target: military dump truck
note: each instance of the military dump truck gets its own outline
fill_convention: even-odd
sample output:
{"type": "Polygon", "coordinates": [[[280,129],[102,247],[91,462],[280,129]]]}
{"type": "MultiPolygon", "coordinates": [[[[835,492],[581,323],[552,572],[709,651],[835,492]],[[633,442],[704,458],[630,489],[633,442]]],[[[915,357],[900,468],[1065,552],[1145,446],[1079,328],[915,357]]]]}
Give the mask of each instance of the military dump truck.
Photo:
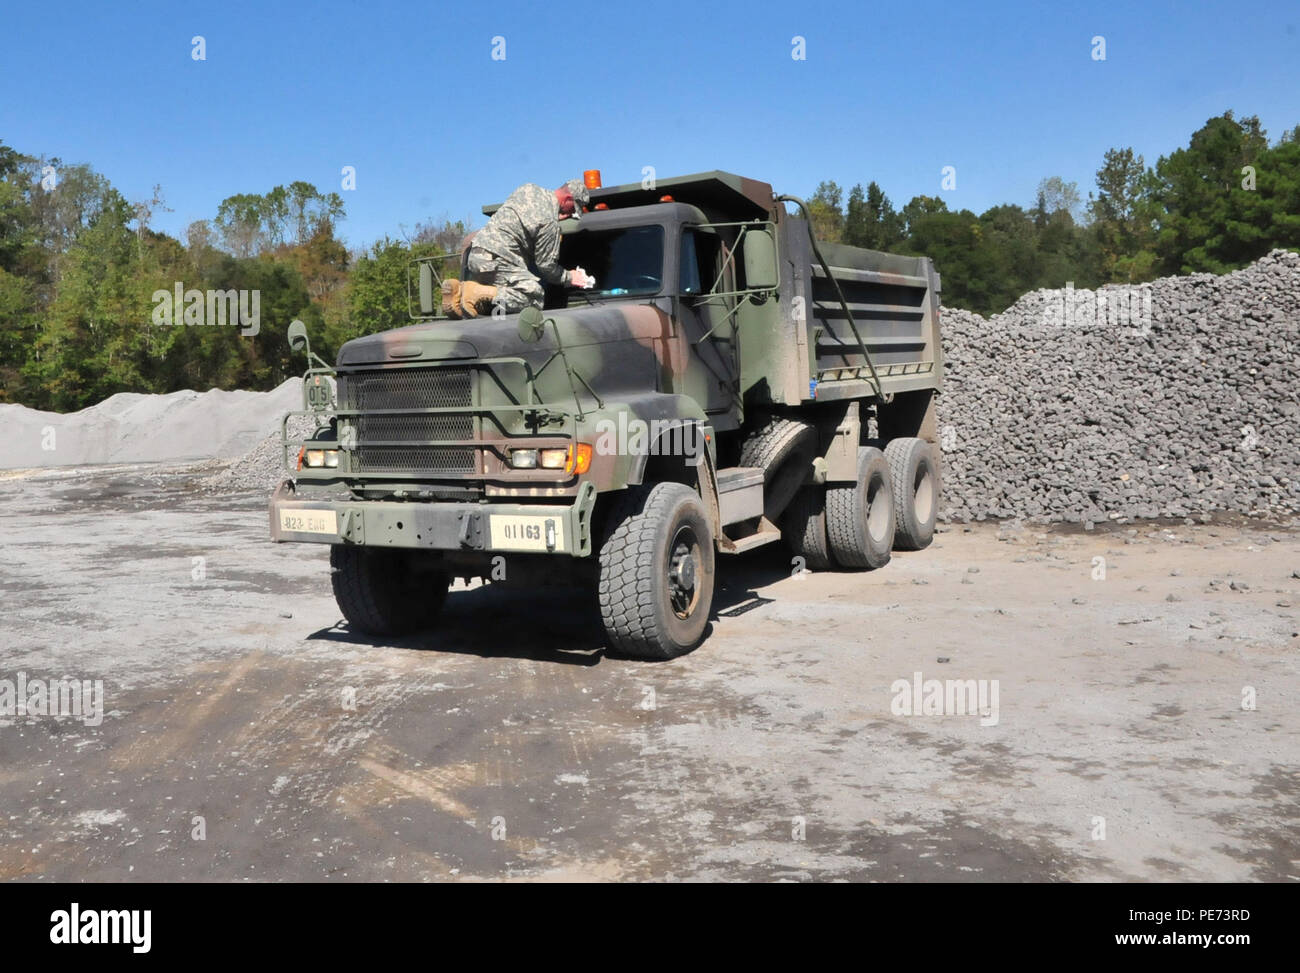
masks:
{"type": "Polygon", "coordinates": [[[942,373],[938,277],[930,260],[816,241],[803,203],[757,181],[717,171],[643,183],[595,188],[580,221],[562,221],[561,265],[582,267],[597,280],[593,288],[549,287],[542,307],[455,321],[439,316],[438,290],[445,275],[464,274],[464,256],[413,261],[407,284],[412,325],[347,341],[332,366],[312,354],[301,322],[290,326],[290,346],[308,355],[303,410],[316,424],[305,441],[284,437],[287,471],[269,506],[273,540],[330,544],[333,592],[350,628],[381,637],[433,627],[454,578],[532,585],[557,582],[586,585],[596,594],[609,648],[630,657],[669,658],[694,648],[705,635],[712,607],[717,557],[784,540],[793,553],[792,571],[880,569],[896,549],[923,549],[932,539],[941,486],[934,411],[942,373]]]}

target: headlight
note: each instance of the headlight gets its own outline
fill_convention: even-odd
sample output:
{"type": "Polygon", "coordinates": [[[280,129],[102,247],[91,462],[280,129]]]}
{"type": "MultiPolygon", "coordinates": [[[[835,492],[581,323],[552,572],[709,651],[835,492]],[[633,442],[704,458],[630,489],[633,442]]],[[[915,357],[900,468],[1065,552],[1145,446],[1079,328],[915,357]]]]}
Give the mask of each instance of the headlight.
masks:
{"type": "Polygon", "coordinates": [[[338,450],[306,449],[304,455],[305,465],[310,468],[320,468],[324,467],[333,468],[338,468],[338,450]]]}
{"type": "Polygon", "coordinates": [[[538,467],[538,450],[534,449],[513,449],[509,454],[511,467],[518,469],[534,469],[538,467]]]}
{"type": "Polygon", "coordinates": [[[568,449],[564,447],[559,448],[547,448],[539,451],[540,459],[540,466],[545,469],[564,469],[565,467],[568,455],[568,449]]]}
{"type": "Polygon", "coordinates": [[[542,469],[562,471],[569,474],[585,474],[590,467],[592,449],[591,445],[578,443],[568,447],[550,447],[539,449],[513,449],[509,451],[509,465],[516,469],[542,469]]]}

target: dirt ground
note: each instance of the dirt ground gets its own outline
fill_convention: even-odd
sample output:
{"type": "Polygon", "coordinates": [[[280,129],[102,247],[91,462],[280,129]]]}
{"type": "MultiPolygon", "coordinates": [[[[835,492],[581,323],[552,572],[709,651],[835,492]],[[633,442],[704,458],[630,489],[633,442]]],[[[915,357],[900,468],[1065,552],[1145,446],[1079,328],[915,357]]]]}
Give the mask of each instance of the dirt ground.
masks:
{"type": "Polygon", "coordinates": [[[348,633],[329,594],[327,547],[271,544],[262,500],[202,492],[191,473],[151,466],[1,475],[0,678],[103,680],[104,717],[0,716],[0,878],[67,880],[1084,880],[1300,880],[1300,533],[1263,525],[1123,526],[1073,533],[1004,525],[948,526],[926,552],[898,554],[881,572],[793,577],[788,554],[771,548],[724,560],[711,634],[695,653],[665,664],[607,657],[587,598],[564,590],[454,589],[439,632],[381,645],[348,633]],[[911,713],[914,679],[985,681],[985,713],[911,713]]]}

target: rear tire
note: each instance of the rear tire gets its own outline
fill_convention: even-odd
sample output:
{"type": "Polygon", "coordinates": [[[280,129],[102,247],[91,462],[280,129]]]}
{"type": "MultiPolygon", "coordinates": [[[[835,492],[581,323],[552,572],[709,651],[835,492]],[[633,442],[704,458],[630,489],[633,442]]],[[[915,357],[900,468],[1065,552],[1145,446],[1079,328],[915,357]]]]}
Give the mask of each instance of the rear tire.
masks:
{"type": "Polygon", "coordinates": [[[807,478],[816,453],[817,443],[816,429],[808,423],[780,417],[770,417],[747,437],[742,447],[739,463],[741,467],[755,467],[764,470],[764,516],[775,523],[807,478]]]}
{"type": "Polygon", "coordinates": [[[826,490],[826,522],[829,544],[836,563],[842,567],[852,569],[877,569],[888,563],[895,533],[895,513],[889,466],[881,451],[873,447],[858,447],[857,482],[849,484],[833,484],[826,490]]]}
{"type": "Polygon", "coordinates": [[[894,547],[900,550],[920,550],[928,546],[933,539],[941,487],[941,479],[933,447],[926,440],[905,437],[892,440],[885,447],[884,454],[889,466],[894,497],[896,529],[894,547]]]}
{"type": "Polygon", "coordinates": [[[804,559],[806,568],[811,571],[826,571],[834,568],[827,534],[825,506],[826,502],[826,491],[824,487],[812,485],[801,488],[789,505],[782,518],[783,534],[787,544],[795,555],[804,559]]]}
{"type": "Polygon", "coordinates": [[[630,490],[612,513],[607,535],[599,554],[598,597],[603,625],[611,648],[630,657],[659,660],[673,658],[697,646],[708,624],[714,591],[715,565],[714,537],[703,501],[691,488],[679,483],[667,482],[630,490]]]}
{"type": "Polygon", "coordinates": [[[435,623],[445,600],[450,582],[449,576],[442,572],[419,571],[414,563],[416,555],[400,550],[336,544],[331,547],[331,580],[336,602],[352,629],[371,635],[398,636],[431,627],[435,623]]]}

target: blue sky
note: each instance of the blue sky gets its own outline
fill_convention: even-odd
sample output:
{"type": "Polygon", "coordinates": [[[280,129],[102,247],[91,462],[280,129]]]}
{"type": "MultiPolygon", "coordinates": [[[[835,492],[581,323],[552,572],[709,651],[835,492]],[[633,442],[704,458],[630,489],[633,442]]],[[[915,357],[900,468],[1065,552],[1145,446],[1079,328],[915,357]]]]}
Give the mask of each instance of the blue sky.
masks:
{"type": "Polygon", "coordinates": [[[227,3],[89,3],[9,5],[0,37],[0,139],[20,151],[92,164],[130,199],[144,199],[158,182],[173,212],[159,214],[155,227],[179,235],[191,220],[211,217],[222,198],[300,179],[342,194],[349,213],[339,232],[354,247],[442,215],[482,220],[478,210],[527,180],[550,185],[599,167],[607,184],[637,181],[648,164],[662,177],[721,167],[770,182],[779,191],[808,196],[821,179],[880,184],[898,206],[921,192],[978,212],[1001,202],[1031,203],[1039,180],[1053,174],[1078,182],[1085,196],[1106,148],[1131,145],[1152,163],[1225,108],[1259,116],[1273,139],[1300,119],[1300,3],[1265,0],[1242,3],[823,3],[803,2],[582,4],[337,2],[227,3]],[[941,168],[956,166],[957,189],[940,192],[941,168]],[[340,190],[344,165],[356,166],[356,191],[340,190]],[[793,36],[806,37],[806,61],[791,58],[793,36]],[[193,36],[205,37],[206,61],[191,59],[193,36]],[[1106,40],[1106,61],[1092,60],[1091,38],[1106,40]],[[505,37],[505,60],[491,58],[494,36],[505,37]]]}

